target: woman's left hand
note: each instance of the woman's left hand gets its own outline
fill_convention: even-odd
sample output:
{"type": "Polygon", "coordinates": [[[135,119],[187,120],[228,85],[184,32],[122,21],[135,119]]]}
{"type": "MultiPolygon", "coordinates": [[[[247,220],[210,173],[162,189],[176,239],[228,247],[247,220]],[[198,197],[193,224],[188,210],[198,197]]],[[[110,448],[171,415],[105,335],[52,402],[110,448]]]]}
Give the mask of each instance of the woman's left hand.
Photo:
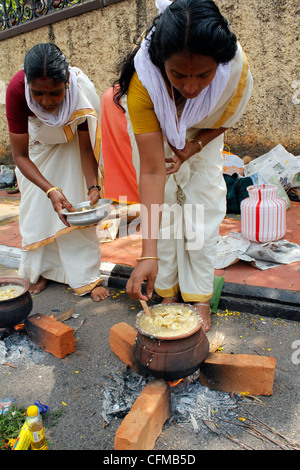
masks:
{"type": "Polygon", "coordinates": [[[100,192],[98,188],[93,188],[89,191],[88,198],[90,201],[90,205],[92,206],[96,204],[100,198],[100,192]]]}
{"type": "Polygon", "coordinates": [[[165,159],[166,163],[170,163],[172,164],[167,166],[166,171],[167,175],[175,173],[178,171],[182,163],[188,159],[196,153],[199,149],[199,144],[196,142],[190,141],[192,142],[186,141],[185,147],[182,149],[177,149],[169,143],[168,143],[174,154],[171,158],[165,159]]]}

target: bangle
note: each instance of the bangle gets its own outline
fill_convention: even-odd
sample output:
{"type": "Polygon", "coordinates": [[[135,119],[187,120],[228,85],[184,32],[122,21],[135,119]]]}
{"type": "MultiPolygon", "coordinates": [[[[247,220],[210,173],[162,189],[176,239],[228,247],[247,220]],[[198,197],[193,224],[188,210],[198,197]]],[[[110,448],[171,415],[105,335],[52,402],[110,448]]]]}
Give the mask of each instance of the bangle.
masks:
{"type": "Polygon", "coordinates": [[[200,153],[203,149],[203,145],[201,141],[201,140],[196,137],[196,138],[189,140],[186,141],[189,142],[195,142],[195,141],[199,144],[200,148],[199,152],[200,150],[200,153]]]}
{"type": "Polygon", "coordinates": [[[57,187],[51,187],[46,193],[46,194],[49,199],[50,195],[49,195],[51,191],[56,190],[60,191],[62,194],[62,189],[57,187]]]}
{"type": "Polygon", "coordinates": [[[97,188],[100,192],[101,188],[99,185],[94,185],[90,186],[87,190],[87,194],[89,194],[89,193],[92,188],[97,188]]]}
{"type": "Polygon", "coordinates": [[[159,261],[160,258],[159,257],[151,256],[144,256],[146,257],[141,257],[136,259],[136,261],[139,261],[153,259],[159,261]]]}

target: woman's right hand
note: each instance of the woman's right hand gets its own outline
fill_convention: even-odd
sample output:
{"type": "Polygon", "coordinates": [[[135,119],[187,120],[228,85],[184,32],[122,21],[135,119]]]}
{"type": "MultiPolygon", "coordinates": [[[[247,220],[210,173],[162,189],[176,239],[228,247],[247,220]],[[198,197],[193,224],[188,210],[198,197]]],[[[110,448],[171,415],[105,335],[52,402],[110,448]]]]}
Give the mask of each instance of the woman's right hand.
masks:
{"type": "Polygon", "coordinates": [[[70,212],[74,212],[74,209],[71,203],[69,202],[61,191],[55,189],[49,193],[49,197],[51,200],[54,209],[57,213],[62,222],[68,227],[71,225],[67,222],[66,216],[61,213],[62,209],[66,209],[70,212]]]}
{"type": "Polygon", "coordinates": [[[154,286],[155,281],[157,276],[158,268],[158,264],[157,260],[143,260],[138,262],[137,266],[134,269],[127,283],[126,290],[127,293],[131,298],[144,300],[146,301],[152,297],[154,286]],[[141,290],[142,288],[142,283],[147,281],[146,291],[146,295],[142,294],[141,290]]]}

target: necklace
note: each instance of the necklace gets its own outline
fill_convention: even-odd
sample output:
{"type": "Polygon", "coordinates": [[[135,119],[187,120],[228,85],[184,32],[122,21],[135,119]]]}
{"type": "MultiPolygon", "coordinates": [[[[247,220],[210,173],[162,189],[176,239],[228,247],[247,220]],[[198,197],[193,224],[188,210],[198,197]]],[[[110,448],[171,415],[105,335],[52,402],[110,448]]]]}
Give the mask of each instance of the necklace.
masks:
{"type": "Polygon", "coordinates": [[[171,85],[171,89],[172,101],[174,102],[175,108],[175,118],[177,131],[179,134],[179,122],[177,112],[176,104],[174,94],[174,90],[172,84],[171,85]]]}

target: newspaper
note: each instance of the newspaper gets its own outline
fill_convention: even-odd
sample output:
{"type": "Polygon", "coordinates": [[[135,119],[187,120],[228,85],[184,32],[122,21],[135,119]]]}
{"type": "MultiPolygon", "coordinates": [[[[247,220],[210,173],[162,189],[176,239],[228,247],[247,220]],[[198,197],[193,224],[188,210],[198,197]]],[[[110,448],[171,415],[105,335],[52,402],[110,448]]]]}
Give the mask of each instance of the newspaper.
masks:
{"type": "Polygon", "coordinates": [[[288,190],[292,187],[300,186],[300,159],[287,151],[282,145],[278,145],[269,152],[261,156],[256,158],[243,167],[245,176],[253,176],[257,179],[256,184],[266,183],[273,184],[277,182],[281,184],[286,192],[288,190]]]}
{"type": "Polygon", "coordinates": [[[255,267],[261,270],[265,270],[282,265],[300,261],[300,246],[283,239],[276,241],[268,242],[264,243],[252,242],[245,238],[241,233],[235,232],[231,232],[229,235],[221,237],[217,246],[217,257],[215,267],[217,269],[222,269],[236,263],[240,260],[249,262],[255,267]]]}

